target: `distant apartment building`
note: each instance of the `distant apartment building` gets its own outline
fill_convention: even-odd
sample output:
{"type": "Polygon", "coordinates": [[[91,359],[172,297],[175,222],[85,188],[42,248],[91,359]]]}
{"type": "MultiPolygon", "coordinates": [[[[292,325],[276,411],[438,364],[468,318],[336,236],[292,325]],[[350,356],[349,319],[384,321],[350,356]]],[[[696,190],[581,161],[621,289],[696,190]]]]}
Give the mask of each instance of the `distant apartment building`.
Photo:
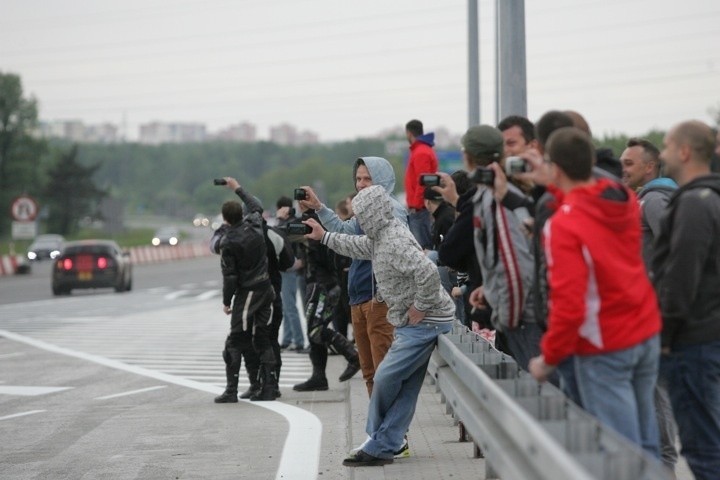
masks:
{"type": "Polygon", "coordinates": [[[139,138],[139,143],[155,145],[166,143],[189,143],[205,141],[207,136],[205,124],[199,123],[177,123],[154,122],[140,125],[139,138]]]}
{"type": "Polygon", "coordinates": [[[300,145],[315,144],[319,143],[319,137],[315,132],[307,131],[299,132],[295,126],[285,123],[270,128],[270,141],[282,145],[295,146],[300,145]]]}
{"type": "Polygon", "coordinates": [[[217,134],[213,135],[213,138],[220,140],[243,142],[257,142],[257,129],[256,125],[247,122],[243,122],[238,124],[230,126],[218,132],[217,134]]]}
{"type": "Polygon", "coordinates": [[[85,125],[81,120],[58,120],[54,121],[41,122],[39,128],[39,135],[48,138],[58,138],[79,143],[114,143],[119,141],[118,131],[118,127],[112,124],[107,123],[92,125],[85,125]]]}

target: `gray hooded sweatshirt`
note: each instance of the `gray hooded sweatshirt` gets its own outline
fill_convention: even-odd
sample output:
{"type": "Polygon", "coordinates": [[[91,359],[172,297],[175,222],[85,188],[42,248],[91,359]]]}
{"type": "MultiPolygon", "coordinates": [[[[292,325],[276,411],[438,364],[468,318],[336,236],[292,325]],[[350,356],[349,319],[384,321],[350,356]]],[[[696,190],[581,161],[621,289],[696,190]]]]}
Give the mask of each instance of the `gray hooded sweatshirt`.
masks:
{"type": "Polygon", "coordinates": [[[353,258],[371,260],[377,283],[378,298],[387,302],[389,308],[387,318],[388,322],[397,327],[406,325],[408,321],[408,310],[411,305],[426,314],[424,322],[452,322],[454,318],[455,306],[453,301],[441,284],[437,268],[425,255],[409,230],[393,214],[393,205],[389,196],[382,186],[374,185],[360,191],[352,202],[353,212],[366,235],[351,235],[326,232],[321,242],[339,253],[353,258]]]}

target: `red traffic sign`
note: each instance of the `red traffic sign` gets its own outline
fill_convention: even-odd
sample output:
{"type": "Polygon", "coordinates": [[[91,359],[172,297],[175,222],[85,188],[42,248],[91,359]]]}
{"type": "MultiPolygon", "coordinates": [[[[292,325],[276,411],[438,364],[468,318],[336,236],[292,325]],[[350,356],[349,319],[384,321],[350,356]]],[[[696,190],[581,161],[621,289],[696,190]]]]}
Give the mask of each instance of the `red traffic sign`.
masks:
{"type": "Polygon", "coordinates": [[[38,204],[34,199],[28,196],[19,196],[12,201],[11,208],[11,213],[14,220],[22,222],[34,221],[38,213],[38,204]]]}

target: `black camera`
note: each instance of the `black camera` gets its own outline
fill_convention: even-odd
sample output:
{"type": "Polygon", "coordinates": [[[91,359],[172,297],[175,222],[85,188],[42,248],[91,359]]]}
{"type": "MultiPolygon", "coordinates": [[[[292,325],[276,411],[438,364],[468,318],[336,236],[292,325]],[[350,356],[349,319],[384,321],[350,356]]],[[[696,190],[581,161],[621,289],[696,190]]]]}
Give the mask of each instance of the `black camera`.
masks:
{"type": "Polygon", "coordinates": [[[226,185],[227,183],[227,181],[223,178],[217,178],[213,180],[213,184],[217,186],[226,185]]]}
{"type": "Polygon", "coordinates": [[[312,232],[312,227],[309,226],[300,222],[287,223],[286,228],[288,236],[295,235],[304,235],[308,234],[312,232]]]}
{"type": "Polygon", "coordinates": [[[294,190],[294,197],[292,197],[296,200],[306,200],[307,198],[307,192],[302,188],[297,188],[295,189],[294,190]]]}
{"type": "Polygon", "coordinates": [[[511,156],[506,158],[505,163],[505,173],[509,176],[520,173],[524,173],[529,171],[529,166],[522,157],[516,156],[511,156]]]}
{"type": "Polygon", "coordinates": [[[440,182],[441,180],[439,175],[435,174],[421,174],[419,179],[420,185],[428,187],[436,186],[440,186],[440,182]]]}
{"type": "Polygon", "coordinates": [[[495,172],[491,168],[485,167],[477,167],[475,171],[469,174],[468,177],[473,183],[486,185],[493,186],[495,178],[495,172]]]}

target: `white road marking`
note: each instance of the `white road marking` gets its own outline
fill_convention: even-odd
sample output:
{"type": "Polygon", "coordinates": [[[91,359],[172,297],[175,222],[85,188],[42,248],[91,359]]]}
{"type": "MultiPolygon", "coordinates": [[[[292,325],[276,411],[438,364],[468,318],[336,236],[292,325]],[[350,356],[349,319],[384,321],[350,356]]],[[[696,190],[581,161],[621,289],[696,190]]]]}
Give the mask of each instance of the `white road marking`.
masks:
{"type": "Polygon", "coordinates": [[[159,389],[166,388],[166,386],[153,386],[155,387],[150,387],[142,389],[131,391],[100,397],[96,397],[95,400],[103,400],[132,395],[156,390],[159,389]]]}
{"type": "Polygon", "coordinates": [[[4,354],[0,355],[0,359],[11,358],[13,357],[24,356],[25,354],[21,352],[18,352],[14,353],[4,354]]]}
{"type": "Polygon", "coordinates": [[[39,413],[45,412],[47,410],[34,410],[32,411],[24,412],[16,414],[0,417],[0,421],[24,416],[39,413]]]}
{"type": "MultiPolygon", "coordinates": [[[[284,417],[288,422],[289,428],[275,480],[316,480],[319,468],[319,460],[322,431],[322,422],[311,412],[278,401],[262,402],[243,401],[274,412],[284,417]]],[[[15,341],[48,351],[82,359],[102,365],[193,389],[218,395],[225,390],[221,387],[206,384],[148,369],[127,364],[107,358],[69,349],[0,329],[0,336],[15,341]]]]}
{"type": "Polygon", "coordinates": [[[186,290],[178,290],[176,291],[175,291],[165,295],[164,298],[167,300],[174,300],[181,297],[190,291],[186,290]]]}
{"type": "Polygon", "coordinates": [[[221,292],[218,290],[210,290],[196,296],[195,298],[198,300],[207,300],[212,299],[212,298],[221,296],[221,292]]]}
{"type": "Polygon", "coordinates": [[[52,387],[30,386],[16,386],[9,385],[5,386],[0,386],[0,394],[23,396],[35,396],[47,394],[65,390],[73,388],[74,387],[52,387]]]}

